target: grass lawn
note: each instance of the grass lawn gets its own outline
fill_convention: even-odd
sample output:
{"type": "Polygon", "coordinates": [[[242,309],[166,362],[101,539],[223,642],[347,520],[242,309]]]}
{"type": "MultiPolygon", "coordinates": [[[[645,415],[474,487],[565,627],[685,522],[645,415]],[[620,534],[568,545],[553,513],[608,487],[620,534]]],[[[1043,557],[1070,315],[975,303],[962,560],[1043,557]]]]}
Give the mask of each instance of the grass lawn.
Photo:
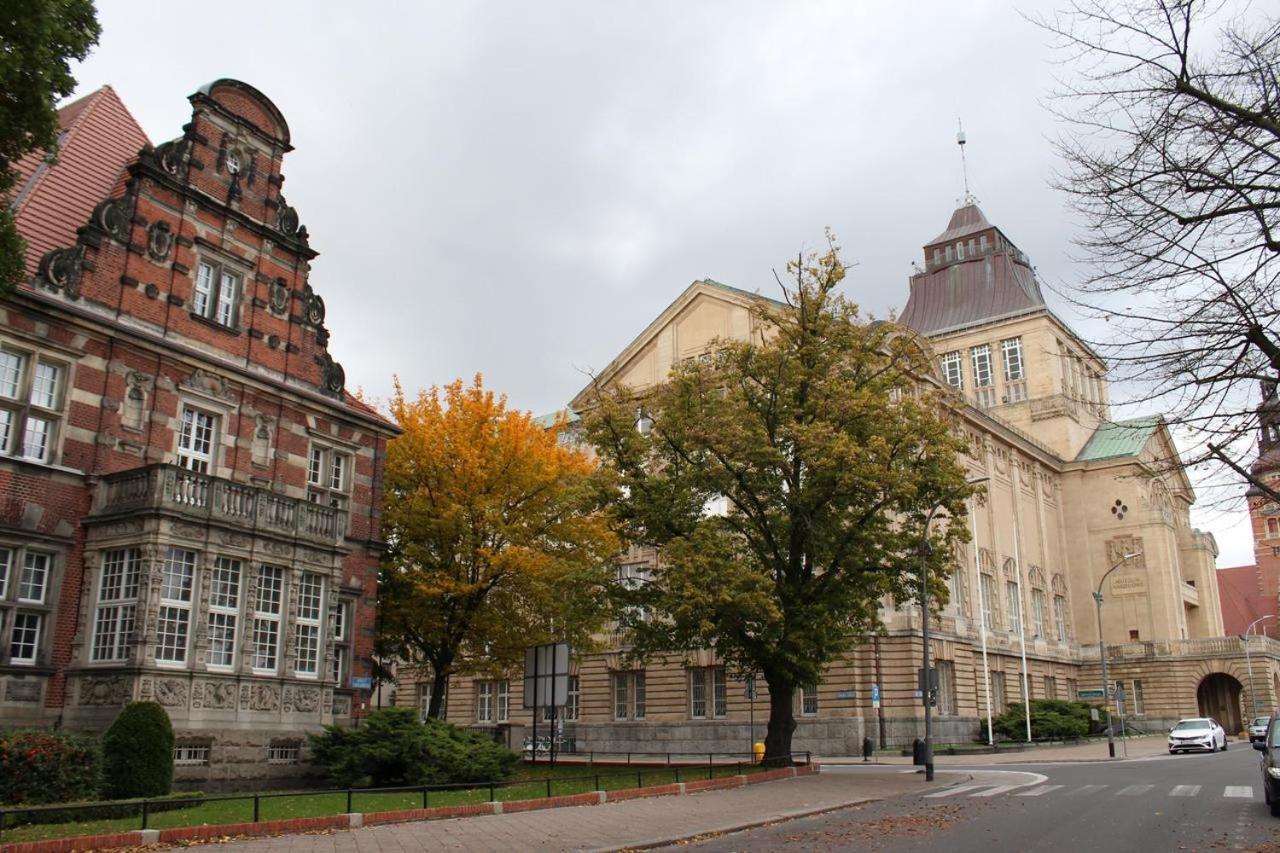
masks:
{"type": "MultiPolygon", "coordinates": [[[[493,798],[499,801],[522,800],[606,790],[662,785],[678,781],[691,781],[709,778],[707,765],[677,768],[655,767],[626,768],[560,764],[553,769],[542,763],[535,766],[522,765],[510,781],[494,787],[493,798]]],[[[249,822],[253,821],[253,794],[215,795],[210,797],[236,797],[232,799],[213,799],[194,806],[150,813],[147,826],[154,829],[249,822]]],[[[343,814],[348,812],[346,793],[272,792],[260,794],[258,818],[262,821],[343,814]]],[[[23,818],[19,815],[7,815],[0,843],[111,833],[142,828],[140,817],[48,824],[9,825],[23,818]]],[[[424,807],[421,789],[407,792],[354,792],[350,811],[367,813],[424,807]]],[[[430,807],[488,802],[491,796],[488,785],[456,790],[430,790],[427,799],[430,807]]],[[[714,777],[737,775],[737,765],[715,766],[714,777]]],[[[756,768],[742,764],[742,771],[751,772],[756,768]]]]}

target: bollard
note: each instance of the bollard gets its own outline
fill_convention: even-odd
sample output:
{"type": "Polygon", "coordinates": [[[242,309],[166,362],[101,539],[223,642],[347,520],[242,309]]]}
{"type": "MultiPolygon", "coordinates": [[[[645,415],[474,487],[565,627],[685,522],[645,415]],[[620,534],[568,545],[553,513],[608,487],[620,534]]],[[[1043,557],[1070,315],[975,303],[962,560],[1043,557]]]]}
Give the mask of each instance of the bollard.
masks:
{"type": "Polygon", "coordinates": [[[148,800],[144,799],[141,805],[141,818],[142,824],[141,828],[144,830],[148,828],[149,806],[148,800]]]}
{"type": "Polygon", "coordinates": [[[424,784],[422,791],[422,807],[425,811],[428,807],[428,787],[424,784]]]}
{"type": "Polygon", "coordinates": [[[552,795],[551,784],[551,779],[548,777],[546,780],[546,797],[550,799],[552,795]]]}
{"type": "Polygon", "coordinates": [[[253,822],[256,823],[260,821],[260,797],[256,792],[253,796],[253,822]]]}
{"type": "Polygon", "coordinates": [[[349,814],[353,813],[353,790],[349,787],[346,792],[346,813],[349,814]]]}

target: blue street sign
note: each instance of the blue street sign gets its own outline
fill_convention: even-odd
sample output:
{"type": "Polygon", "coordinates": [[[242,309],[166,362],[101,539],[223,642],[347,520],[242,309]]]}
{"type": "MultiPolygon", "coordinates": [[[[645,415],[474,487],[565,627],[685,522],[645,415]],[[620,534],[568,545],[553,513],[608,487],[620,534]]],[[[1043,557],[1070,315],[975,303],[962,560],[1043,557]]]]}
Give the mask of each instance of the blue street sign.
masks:
{"type": "Polygon", "coordinates": [[[850,691],[839,691],[836,695],[838,699],[856,699],[857,697],[856,691],[848,690],[850,691]]]}
{"type": "Polygon", "coordinates": [[[360,689],[367,690],[372,689],[372,678],[368,676],[360,676],[362,677],[353,676],[351,679],[351,687],[354,689],[360,689]]]}
{"type": "Polygon", "coordinates": [[[871,698],[874,703],[878,703],[881,698],[880,686],[877,684],[871,684],[871,698]]]}

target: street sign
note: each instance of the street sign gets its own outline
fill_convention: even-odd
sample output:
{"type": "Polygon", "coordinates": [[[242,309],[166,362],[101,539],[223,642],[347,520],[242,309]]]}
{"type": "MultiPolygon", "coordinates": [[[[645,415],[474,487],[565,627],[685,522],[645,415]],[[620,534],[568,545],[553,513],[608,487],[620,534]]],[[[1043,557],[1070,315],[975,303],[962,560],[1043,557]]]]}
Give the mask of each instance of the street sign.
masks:
{"type": "Polygon", "coordinates": [[[856,691],[850,690],[848,691],[840,691],[836,694],[838,699],[856,699],[857,695],[856,691]]]}
{"type": "Polygon", "coordinates": [[[1079,700],[1099,700],[1104,698],[1104,691],[1101,689],[1081,689],[1076,692],[1079,700]]]}
{"type": "Polygon", "coordinates": [[[881,693],[879,685],[873,683],[870,690],[873,710],[881,707],[881,693]]]}
{"type": "Polygon", "coordinates": [[[748,676],[745,683],[744,698],[750,701],[754,701],[757,697],[757,689],[754,676],[748,676]]]}
{"type": "Polygon", "coordinates": [[[552,706],[564,706],[568,702],[569,648],[566,643],[553,643],[528,647],[526,651],[523,699],[523,708],[533,708],[552,706]]]}
{"type": "Polygon", "coordinates": [[[372,689],[372,678],[368,676],[351,676],[351,688],[356,689],[368,690],[372,689]]]}

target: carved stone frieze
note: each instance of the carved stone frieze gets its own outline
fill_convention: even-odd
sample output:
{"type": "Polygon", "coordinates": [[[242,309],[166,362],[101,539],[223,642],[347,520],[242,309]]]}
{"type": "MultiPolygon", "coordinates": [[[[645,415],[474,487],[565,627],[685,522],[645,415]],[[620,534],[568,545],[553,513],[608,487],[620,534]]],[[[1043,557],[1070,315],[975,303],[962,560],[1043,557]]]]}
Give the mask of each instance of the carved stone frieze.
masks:
{"type": "Polygon", "coordinates": [[[278,711],[280,707],[280,690],[273,685],[259,684],[250,687],[248,706],[250,710],[263,711],[278,711]]]}
{"type": "Polygon", "coordinates": [[[218,538],[221,543],[235,547],[246,548],[251,544],[252,540],[250,536],[240,533],[229,531],[220,531],[218,538]]]}
{"type": "Polygon", "coordinates": [[[173,522],[171,527],[175,535],[190,539],[203,539],[206,534],[206,528],[198,525],[194,525],[181,522],[173,522]]]}
{"type": "Polygon", "coordinates": [[[275,556],[285,558],[291,558],[295,548],[291,545],[268,539],[262,542],[262,549],[275,556]]]}
{"type": "Polygon", "coordinates": [[[225,379],[201,369],[196,369],[180,383],[182,387],[187,388],[225,400],[234,402],[236,398],[234,392],[229,386],[225,379]]]}
{"type": "Polygon", "coordinates": [[[185,681],[170,679],[159,679],[155,682],[154,689],[155,699],[161,705],[167,707],[186,707],[188,698],[188,687],[185,681]]]}
{"type": "Polygon", "coordinates": [[[287,712],[294,711],[304,713],[313,713],[319,709],[321,696],[319,687],[285,687],[283,710],[287,712]]]}
{"type": "Polygon", "coordinates": [[[126,704],[131,697],[131,691],[128,679],[124,677],[91,677],[84,677],[80,682],[78,694],[80,706],[114,706],[126,704]]]}
{"type": "Polygon", "coordinates": [[[193,690],[192,707],[197,708],[201,707],[219,710],[230,710],[235,709],[237,702],[237,686],[235,682],[227,681],[211,681],[197,683],[193,690]]]}

